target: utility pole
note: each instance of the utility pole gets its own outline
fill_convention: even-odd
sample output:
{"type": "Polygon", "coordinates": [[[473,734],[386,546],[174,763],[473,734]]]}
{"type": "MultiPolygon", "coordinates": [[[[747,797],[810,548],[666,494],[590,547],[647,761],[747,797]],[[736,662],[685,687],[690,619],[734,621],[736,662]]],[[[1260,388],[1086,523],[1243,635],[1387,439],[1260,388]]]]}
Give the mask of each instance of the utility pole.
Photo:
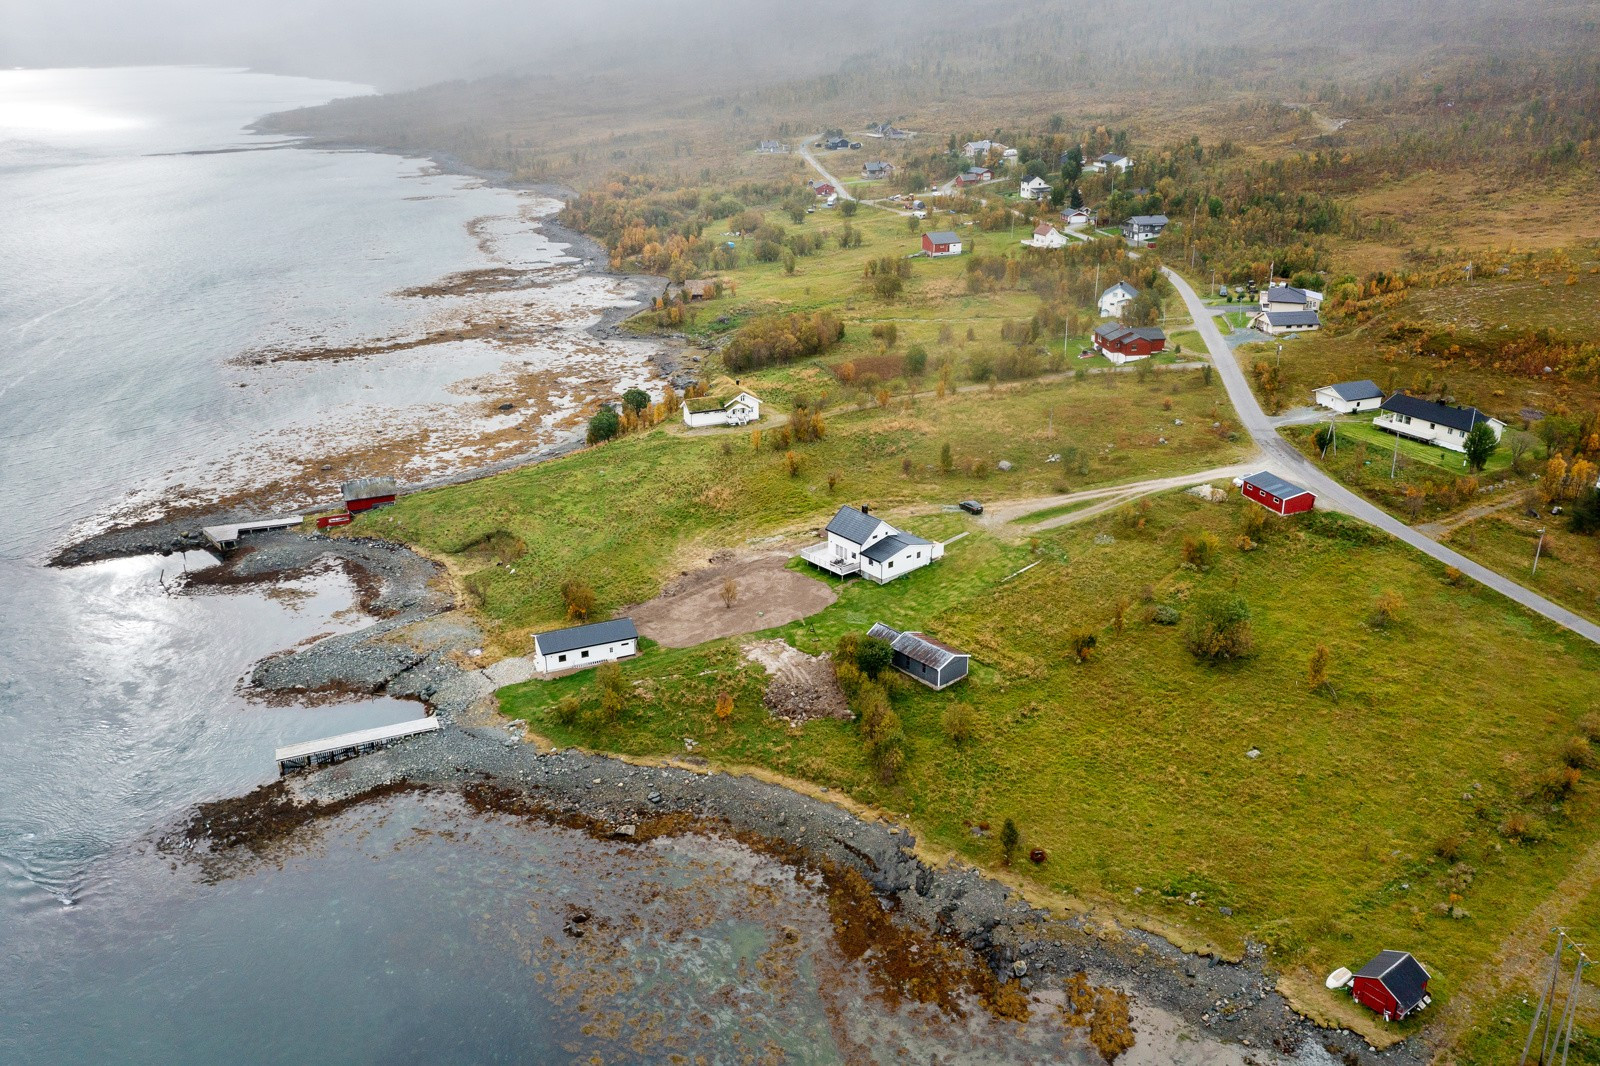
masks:
{"type": "MultiPolygon", "coordinates": [[[[1548,1039],[1549,1017],[1546,1011],[1547,1004],[1553,1008],[1553,993],[1559,973],[1560,959],[1564,944],[1564,929],[1557,927],[1558,937],[1552,960],[1552,968],[1548,984],[1539,1001],[1522,1054],[1518,1062],[1518,1066],[1526,1066],[1534,1038],[1539,1029],[1540,1021],[1543,1015],[1548,1039]]],[[[1544,1043],[1541,1043],[1541,1060],[1543,1056],[1544,1043]]]]}
{"type": "Polygon", "coordinates": [[[1578,996],[1581,990],[1581,979],[1587,961],[1580,947],[1572,985],[1569,991],[1564,1013],[1561,1021],[1558,1025],[1553,1044],[1548,1051],[1553,1062],[1556,1045],[1561,1046],[1561,1062],[1563,1066],[1567,1063],[1570,1046],[1570,1041],[1576,1013],[1578,996]]]}
{"type": "Polygon", "coordinates": [[[1536,576],[1539,559],[1542,552],[1542,542],[1544,538],[1545,528],[1541,527],[1538,531],[1539,537],[1536,548],[1536,552],[1532,568],[1532,574],[1536,576]]]}

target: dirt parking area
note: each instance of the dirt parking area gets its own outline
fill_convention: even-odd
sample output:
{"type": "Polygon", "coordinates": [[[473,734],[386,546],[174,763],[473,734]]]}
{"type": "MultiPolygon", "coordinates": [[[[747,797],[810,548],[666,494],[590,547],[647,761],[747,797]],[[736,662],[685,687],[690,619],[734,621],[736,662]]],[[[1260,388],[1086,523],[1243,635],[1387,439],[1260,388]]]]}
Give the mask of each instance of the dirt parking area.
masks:
{"type": "Polygon", "coordinates": [[[688,573],[668,585],[659,596],[624,613],[630,614],[641,634],[667,647],[689,647],[713,639],[763,630],[815,614],[837,600],[835,590],[822,580],[785,568],[791,555],[777,550],[744,556],[722,550],[711,557],[709,567],[688,573]],[[724,584],[731,578],[737,590],[731,607],[723,599],[724,584]]]}

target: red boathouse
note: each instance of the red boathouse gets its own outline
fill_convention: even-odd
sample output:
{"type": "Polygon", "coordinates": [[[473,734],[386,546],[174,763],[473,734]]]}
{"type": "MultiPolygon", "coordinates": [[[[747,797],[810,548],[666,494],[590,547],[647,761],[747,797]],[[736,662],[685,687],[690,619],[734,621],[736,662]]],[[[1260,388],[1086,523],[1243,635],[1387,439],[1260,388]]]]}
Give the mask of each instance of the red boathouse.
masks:
{"type": "Polygon", "coordinates": [[[1267,471],[1263,471],[1243,479],[1242,492],[1244,496],[1281,515],[1297,514],[1312,510],[1315,500],[1314,494],[1267,471]]]}
{"type": "Polygon", "coordinates": [[[1389,1021],[1399,1020],[1431,1003],[1427,988],[1430,975],[1410,953],[1384,949],[1354,976],[1352,984],[1352,997],[1389,1021]]]}
{"type": "Polygon", "coordinates": [[[359,513],[377,507],[393,504],[396,500],[397,486],[395,479],[388,477],[371,477],[357,479],[343,483],[341,490],[346,509],[351,513],[359,513]]]}

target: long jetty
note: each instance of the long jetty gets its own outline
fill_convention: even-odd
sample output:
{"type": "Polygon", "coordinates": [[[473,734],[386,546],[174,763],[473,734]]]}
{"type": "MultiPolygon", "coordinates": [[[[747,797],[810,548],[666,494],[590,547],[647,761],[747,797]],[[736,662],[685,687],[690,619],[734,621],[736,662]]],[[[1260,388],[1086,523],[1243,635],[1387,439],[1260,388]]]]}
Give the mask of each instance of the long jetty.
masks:
{"type": "Polygon", "coordinates": [[[437,731],[440,727],[439,718],[432,716],[316,740],[306,741],[277,748],[275,754],[280,774],[324,764],[337,763],[386,746],[397,740],[437,731]]]}

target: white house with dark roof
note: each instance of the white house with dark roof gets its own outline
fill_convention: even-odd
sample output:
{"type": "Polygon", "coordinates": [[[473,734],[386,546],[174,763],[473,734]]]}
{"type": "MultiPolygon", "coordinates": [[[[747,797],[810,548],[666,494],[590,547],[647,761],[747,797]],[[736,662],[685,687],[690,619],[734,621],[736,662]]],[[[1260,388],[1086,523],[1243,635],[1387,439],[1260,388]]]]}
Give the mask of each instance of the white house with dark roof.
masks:
{"type": "Polygon", "coordinates": [[[1383,402],[1379,413],[1372,423],[1376,428],[1451,450],[1464,453],[1466,437],[1477,423],[1487,423],[1499,441],[1506,424],[1472,407],[1457,407],[1425,400],[1398,392],[1383,402]]]}
{"type": "Polygon", "coordinates": [[[588,624],[534,635],[534,669],[540,673],[558,673],[595,666],[603,662],[626,658],[638,653],[638,633],[632,620],[627,618],[588,624]]]}
{"type": "Polygon", "coordinates": [[[887,641],[893,650],[892,664],[896,669],[936,690],[941,690],[967,676],[971,656],[920,632],[901,632],[881,623],[875,623],[868,632],[867,636],[887,641]]]}
{"type": "Polygon", "coordinates": [[[1131,158],[1118,153],[1108,152],[1084,164],[1084,170],[1095,173],[1104,173],[1113,168],[1120,173],[1126,171],[1131,165],[1131,158]]]}
{"type": "Polygon", "coordinates": [[[1264,312],[1279,311],[1319,311],[1324,295],[1319,291],[1288,286],[1270,285],[1259,294],[1260,309],[1264,312]]]}
{"type": "Polygon", "coordinates": [[[1138,296],[1140,290],[1125,281],[1120,281],[1105,290],[1101,295],[1098,302],[1099,312],[1102,317],[1121,317],[1130,302],[1138,296]]]}
{"type": "Polygon", "coordinates": [[[726,397],[701,397],[683,400],[682,409],[685,426],[691,428],[699,428],[713,426],[742,426],[759,420],[761,400],[747,391],[741,391],[734,395],[726,397]]]}
{"type": "Polygon", "coordinates": [[[1314,402],[1320,406],[1341,413],[1350,414],[1378,408],[1384,400],[1384,393],[1371,379],[1339,383],[1319,388],[1313,394],[1314,402]]]}
{"type": "Polygon", "coordinates": [[[1298,310],[1258,311],[1251,318],[1251,327],[1270,336],[1281,336],[1320,330],[1321,323],[1318,313],[1312,310],[1298,310]]]}
{"type": "Polygon", "coordinates": [[[1160,214],[1153,215],[1133,215],[1123,222],[1122,229],[1124,238],[1132,243],[1146,244],[1160,236],[1169,222],[1167,216],[1160,214]]]}
{"type": "Polygon", "coordinates": [[[861,575],[883,584],[943,557],[943,545],[900,530],[870,513],[870,508],[841,507],[825,529],[826,539],[821,543],[801,550],[801,559],[839,576],[861,575]]]}

